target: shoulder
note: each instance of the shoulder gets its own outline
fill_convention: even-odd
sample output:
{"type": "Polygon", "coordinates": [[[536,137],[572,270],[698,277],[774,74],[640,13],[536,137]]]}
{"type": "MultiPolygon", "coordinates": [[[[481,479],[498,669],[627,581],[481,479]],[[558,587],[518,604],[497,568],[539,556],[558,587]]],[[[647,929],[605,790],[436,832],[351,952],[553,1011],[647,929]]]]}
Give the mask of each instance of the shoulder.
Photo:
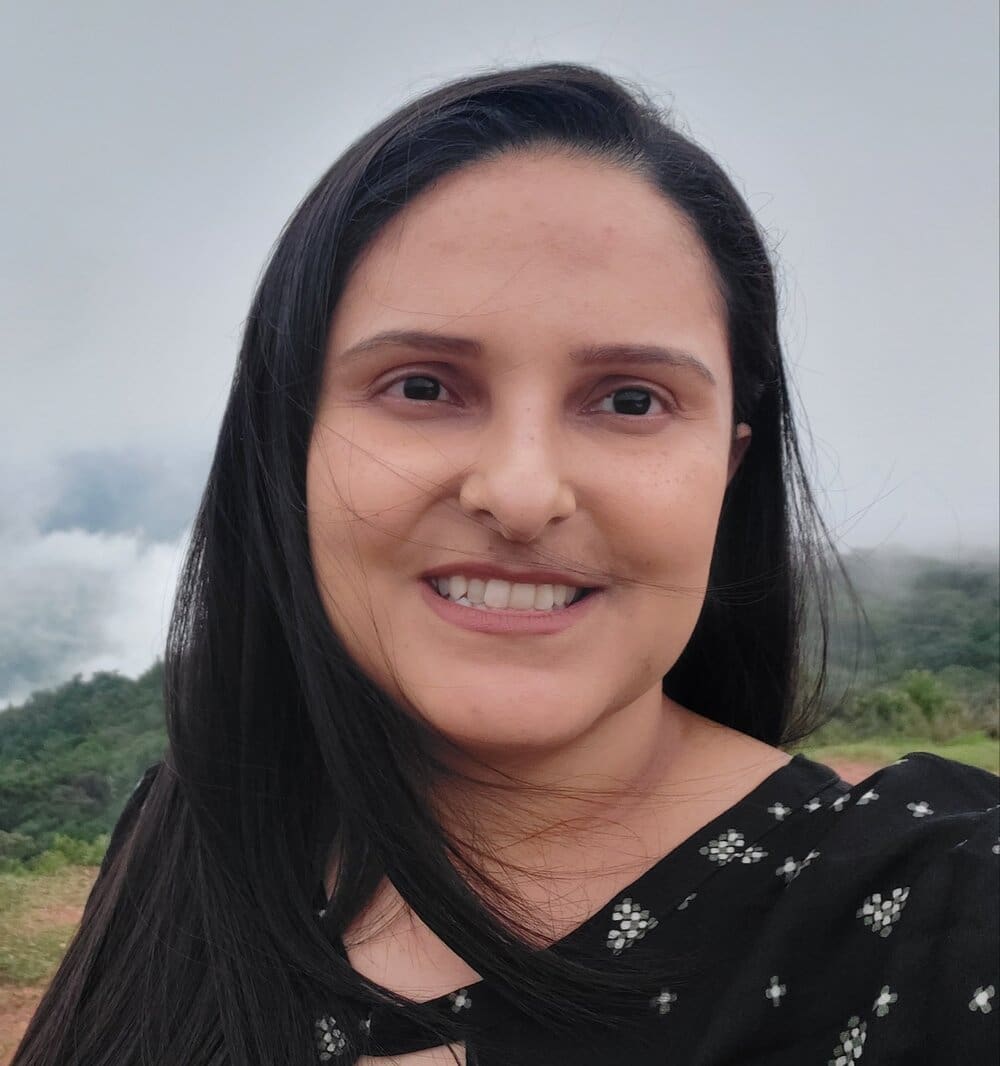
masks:
{"type": "Polygon", "coordinates": [[[856,809],[877,803],[881,822],[910,828],[917,827],[942,832],[942,841],[962,828],[994,821],[1000,812],[1000,777],[988,771],[926,752],[911,752],[851,787],[844,803],[856,809]]]}
{"type": "Polygon", "coordinates": [[[928,1061],[995,1062],[999,1036],[996,993],[1000,985],[1000,965],[996,949],[1000,928],[1000,777],[926,752],[915,752],[862,783],[859,798],[869,791],[878,794],[877,806],[884,803],[881,834],[884,850],[895,854],[897,876],[875,878],[859,912],[870,931],[882,920],[880,937],[898,924],[891,938],[893,971],[900,995],[907,987],[920,1008],[912,1023],[921,1032],[928,1061]]]}
{"type": "Polygon", "coordinates": [[[839,780],[834,797],[824,796],[825,817],[816,820],[830,851],[853,863],[918,865],[943,858],[954,850],[965,846],[993,858],[1000,815],[1000,778],[991,772],[925,752],[912,752],[853,785],[839,780]]]}
{"type": "MultiPolygon", "coordinates": [[[[814,848],[813,885],[819,898],[842,901],[849,911],[882,937],[888,936],[905,907],[907,918],[903,940],[916,935],[927,948],[942,941],[974,940],[995,929],[1000,908],[1000,776],[925,752],[912,752],[853,786],[839,780],[820,808],[808,815],[810,846],[814,848]]],[[[950,963],[957,967],[961,960],[955,956],[950,963]]]]}
{"type": "Polygon", "coordinates": [[[985,811],[1000,804],[1000,778],[995,773],[927,752],[917,751],[909,753],[871,775],[856,786],[855,791],[879,780],[885,788],[896,790],[922,789],[934,795],[942,806],[952,811],[985,811]]]}
{"type": "Polygon", "coordinates": [[[913,1053],[897,1061],[924,1063],[997,1061],[993,1054],[998,1038],[1000,974],[996,949],[1000,906],[1000,777],[991,773],[925,752],[912,752],[854,785],[835,777],[788,824],[790,857],[779,870],[789,882],[779,896],[787,924],[783,944],[791,955],[801,941],[810,945],[811,956],[824,959],[821,979],[842,989],[850,1014],[868,1018],[872,1041],[913,1053]]]}
{"type": "Polygon", "coordinates": [[[854,928],[854,918],[872,916],[871,928],[882,937],[888,936],[905,906],[909,932],[919,932],[929,942],[961,923],[973,928],[988,923],[1000,904],[1000,777],[991,773],[925,752],[912,752],[852,786],[835,776],[790,822],[785,843],[798,884],[809,891],[811,905],[832,917],[838,913],[846,927],[854,928]],[[893,925],[882,921],[890,909],[893,925]]]}

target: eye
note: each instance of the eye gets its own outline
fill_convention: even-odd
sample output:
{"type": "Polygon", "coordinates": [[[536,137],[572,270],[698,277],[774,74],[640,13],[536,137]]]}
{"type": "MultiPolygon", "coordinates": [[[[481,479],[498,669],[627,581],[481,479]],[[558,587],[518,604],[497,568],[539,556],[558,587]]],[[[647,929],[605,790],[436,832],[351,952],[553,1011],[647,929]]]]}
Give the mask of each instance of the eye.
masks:
{"type": "Polygon", "coordinates": [[[649,413],[652,403],[659,404],[663,411],[652,410],[653,414],[666,413],[674,409],[672,404],[666,398],[660,397],[657,393],[650,389],[638,386],[629,386],[616,389],[612,392],[606,395],[603,401],[611,400],[613,409],[604,413],[628,416],[641,416],[649,413]]]}
{"type": "Polygon", "coordinates": [[[442,391],[447,391],[435,377],[424,374],[411,374],[400,378],[393,382],[386,388],[385,393],[400,398],[417,401],[428,401],[432,402],[440,398],[442,391]],[[402,393],[393,393],[390,391],[398,386],[402,386],[402,393]]]}
{"type": "MultiPolygon", "coordinates": [[[[605,395],[601,403],[612,402],[612,409],[601,412],[630,418],[667,413],[676,409],[674,404],[670,399],[647,387],[633,385],[618,388],[605,395]],[[654,404],[660,405],[658,411],[654,404]]],[[[411,373],[398,378],[385,387],[384,394],[397,398],[416,402],[433,403],[452,395],[435,376],[422,373],[411,373]]]]}

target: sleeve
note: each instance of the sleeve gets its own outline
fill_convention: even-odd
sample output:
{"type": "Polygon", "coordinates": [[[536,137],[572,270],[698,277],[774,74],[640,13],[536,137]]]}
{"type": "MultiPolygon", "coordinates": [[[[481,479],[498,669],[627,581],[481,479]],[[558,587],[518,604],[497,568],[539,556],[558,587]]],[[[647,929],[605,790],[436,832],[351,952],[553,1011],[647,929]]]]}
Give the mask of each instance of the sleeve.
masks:
{"type": "Polygon", "coordinates": [[[969,835],[948,852],[950,886],[942,885],[941,918],[936,943],[927,944],[924,1038],[927,1038],[927,1063],[961,1063],[965,1066],[992,1066],[1000,1061],[1000,807],[995,806],[970,818],[969,835]]]}

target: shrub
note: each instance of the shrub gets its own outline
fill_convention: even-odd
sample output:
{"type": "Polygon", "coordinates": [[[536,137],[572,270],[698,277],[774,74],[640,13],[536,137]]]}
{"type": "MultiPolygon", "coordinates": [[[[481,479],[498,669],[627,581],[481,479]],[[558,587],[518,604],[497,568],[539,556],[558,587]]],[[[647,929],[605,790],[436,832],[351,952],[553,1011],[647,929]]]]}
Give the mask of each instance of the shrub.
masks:
{"type": "MultiPolygon", "coordinates": [[[[34,842],[27,838],[29,845],[27,850],[30,856],[18,858],[0,856],[0,872],[18,874],[47,874],[56,872],[68,866],[95,866],[100,864],[108,845],[110,835],[102,834],[92,841],[81,841],[64,834],[55,834],[51,845],[44,851],[30,855],[34,842]]],[[[6,834],[12,836],[21,834],[6,834]]]]}

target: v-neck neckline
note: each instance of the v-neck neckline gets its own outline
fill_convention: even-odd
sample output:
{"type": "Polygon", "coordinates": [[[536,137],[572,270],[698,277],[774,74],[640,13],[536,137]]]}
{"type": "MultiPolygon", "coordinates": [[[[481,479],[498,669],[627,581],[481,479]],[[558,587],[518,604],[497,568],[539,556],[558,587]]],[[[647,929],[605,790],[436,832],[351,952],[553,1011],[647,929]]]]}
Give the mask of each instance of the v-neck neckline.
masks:
{"type": "MultiPolygon", "coordinates": [[[[652,902],[657,913],[666,917],[683,908],[700,886],[725,864],[711,858],[712,847],[732,847],[737,834],[740,846],[747,849],[790,816],[799,813],[810,800],[839,784],[844,792],[851,788],[832,768],[812,760],[800,751],[764,778],[746,794],[673,847],[631,882],[620,889],[578,925],[548,946],[549,950],[571,945],[598,948],[609,939],[609,915],[620,902],[630,899],[637,908],[646,908],[652,902]]],[[[471,997],[481,1003],[492,988],[490,977],[483,977],[452,991],[422,1002],[427,1007],[452,1008],[459,996],[471,997]]],[[[370,1024],[384,1033],[392,1027],[393,1008],[386,1007],[373,1010],[370,1024]]],[[[321,884],[320,893],[325,901],[325,889],[321,884]]]]}
{"type": "Polygon", "coordinates": [[[748,849],[819,793],[838,781],[848,787],[834,770],[797,753],[785,764],[777,768],[742,797],[689,835],[606,901],[588,918],[550,945],[552,949],[585,940],[603,943],[607,936],[608,916],[619,902],[627,898],[640,908],[647,907],[644,899],[652,902],[658,912],[669,914],[684,904],[694,890],[725,865],[708,857],[713,841],[725,842],[722,846],[734,845],[727,835],[738,832],[744,849],[748,849]],[[772,812],[780,803],[787,813],[778,815],[772,812]]]}

